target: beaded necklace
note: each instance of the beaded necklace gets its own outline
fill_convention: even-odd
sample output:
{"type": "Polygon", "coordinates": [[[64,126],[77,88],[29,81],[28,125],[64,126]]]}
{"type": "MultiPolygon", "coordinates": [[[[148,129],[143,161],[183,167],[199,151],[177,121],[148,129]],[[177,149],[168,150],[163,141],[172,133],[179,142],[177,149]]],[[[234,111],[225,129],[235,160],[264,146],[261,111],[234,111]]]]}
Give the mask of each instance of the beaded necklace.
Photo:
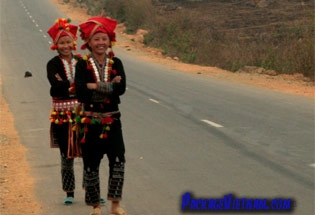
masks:
{"type": "MultiPolygon", "coordinates": [[[[96,80],[98,82],[100,82],[100,78],[99,69],[98,69],[94,60],[91,56],[89,59],[90,64],[91,63],[93,70],[95,74],[96,80]]],[[[109,58],[106,58],[106,64],[104,68],[104,77],[103,81],[105,82],[109,81],[110,66],[109,68],[108,64],[109,66],[109,58]]]]}
{"type": "Polygon", "coordinates": [[[66,59],[60,58],[62,61],[64,68],[67,79],[71,84],[74,80],[75,76],[75,68],[76,60],[73,58],[72,57],[71,64],[71,68],[70,70],[70,66],[68,62],[69,61],[64,60],[66,59]]]}

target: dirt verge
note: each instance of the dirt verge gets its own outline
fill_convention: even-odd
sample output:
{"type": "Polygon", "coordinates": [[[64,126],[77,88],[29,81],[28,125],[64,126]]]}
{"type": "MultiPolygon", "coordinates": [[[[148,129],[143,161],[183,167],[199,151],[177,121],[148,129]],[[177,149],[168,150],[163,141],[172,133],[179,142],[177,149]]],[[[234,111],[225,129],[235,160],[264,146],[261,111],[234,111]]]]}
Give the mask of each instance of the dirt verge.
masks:
{"type": "MultiPolygon", "coordinates": [[[[14,126],[14,119],[12,114],[9,109],[9,107],[2,95],[2,92],[0,90],[0,165],[0,215],[21,215],[40,214],[41,206],[36,201],[33,193],[34,181],[30,174],[30,168],[26,160],[25,153],[26,155],[27,150],[24,146],[20,144],[20,140],[14,126]]],[[[1,77],[0,78],[0,89],[2,88],[1,77]]]]}

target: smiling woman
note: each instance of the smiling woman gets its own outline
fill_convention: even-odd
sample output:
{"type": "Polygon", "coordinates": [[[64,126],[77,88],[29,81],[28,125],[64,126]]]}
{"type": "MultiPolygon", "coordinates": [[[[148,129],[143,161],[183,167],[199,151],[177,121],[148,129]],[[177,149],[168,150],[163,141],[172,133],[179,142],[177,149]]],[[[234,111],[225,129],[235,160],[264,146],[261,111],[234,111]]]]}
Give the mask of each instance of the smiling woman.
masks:
{"type": "Polygon", "coordinates": [[[109,174],[107,199],[112,202],[110,215],[128,215],[120,206],[119,203],[122,198],[122,194],[124,181],[125,161],[125,147],[122,133],[121,114],[119,109],[120,97],[125,93],[126,87],[126,76],[122,62],[119,58],[115,57],[112,46],[116,40],[115,37],[116,20],[102,17],[92,17],[80,25],[81,37],[84,42],[82,49],[88,48],[91,53],[78,62],[76,67],[75,86],[77,90],[78,101],[80,102],[80,115],[77,121],[83,131],[80,135],[80,140],[82,151],[82,156],[84,165],[85,201],[87,205],[93,206],[93,210],[90,215],[101,215],[101,208],[99,200],[100,190],[100,183],[99,168],[102,158],[106,153],[109,163],[109,174]]]}
{"type": "Polygon", "coordinates": [[[47,76],[51,86],[50,91],[50,95],[52,98],[53,107],[50,118],[51,122],[50,132],[51,140],[51,148],[60,148],[61,168],[62,188],[66,193],[66,197],[63,202],[66,205],[71,205],[74,201],[75,182],[74,165],[74,158],[79,157],[80,155],[80,147],[75,147],[75,137],[74,126],[75,116],[74,112],[78,102],[76,96],[74,84],[74,79],[76,71],[75,68],[78,58],[73,53],[76,48],[76,35],[78,28],[77,26],[70,24],[70,19],[58,18],[55,23],[47,32],[53,40],[52,50],[58,50],[58,55],[52,58],[47,64],[47,76]]]}

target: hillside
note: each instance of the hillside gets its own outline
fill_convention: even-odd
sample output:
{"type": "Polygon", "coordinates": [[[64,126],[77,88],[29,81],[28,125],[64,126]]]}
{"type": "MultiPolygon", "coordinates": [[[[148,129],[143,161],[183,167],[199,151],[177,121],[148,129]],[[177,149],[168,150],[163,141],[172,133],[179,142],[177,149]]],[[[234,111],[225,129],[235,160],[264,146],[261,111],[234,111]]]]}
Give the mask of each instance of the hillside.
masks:
{"type": "Polygon", "coordinates": [[[176,58],[185,63],[217,67],[234,72],[241,70],[248,66],[261,68],[260,71],[276,74],[293,74],[298,73],[314,81],[314,73],[315,69],[314,58],[315,43],[314,38],[314,3],[310,0],[203,0],[106,0],[102,1],[90,0],[59,0],[87,10],[88,15],[99,15],[102,9],[106,7],[106,15],[116,19],[120,22],[125,24],[127,34],[134,34],[140,29],[145,29],[148,33],[144,35],[143,43],[148,46],[158,48],[164,56],[176,58]]]}
{"type": "Polygon", "coordinates": [[[215,66],[235,72],[245,66],[256,66],[275,71],[278,74],[282,73],[286,74],[301,73],[305,76],[314,78],[314,9],[314,1],[288,0],[254,0],[250,1],[240,0],[205,0],[196,2],[179,1],[175,2],[155,1],[155,10],[159,21],[154,24],[160,28],[152,27],[148,23],[144,24],[153,34],[147,37],[147,44],[151,46],[162,47],[165,54],[172,56],[176,55],[185,62],[206,65],[215,66]],[[166,27],[158,25],[162,22],[166,27]]]}
{"type": "Polygon", "coordinates": [[[233,0],[214,0],[192,1],[164,1],[155,1],[154,5],[161,11],[164,11],[164,15],[168,15],[171,10],[173,13],[184,8],[191,10],[203,15],[199,18],[207,25],[217,29],[220,31],[227,31],[246,32],[246,34],[256,34],[260,32],[264,32],[267,33],[271,31],[277,30],[277,28],[285,26],[289,28],[297,25],[309,27],[312,23],[309,20],[313,18],[314,6],[314,2],[310,0],[253,0],[249,1],[233,0]]]}
{"type": "MultiPolygon", "coordinates": [[[[116,31],[118,38],[117,46],[123,48],[132,54],[147,60],[163,64],[174,69],[201,75],[208,77],[215,78],[257,86],[283,92],[305,96],[314,98],[314,83],[299,73],[290,75],[285,74],[263,73],[261,69],[248,70],[252,67],[246,67],[243,69],[236,72],[232,72],[215,66],[188,64],[167,55],[163,55],[163,50],[161,49],[150,46],[143,43],[143,39],[147,31],[139,29],[134,33],[127,33],[124,23],[120,23],[117,28],[116,31]]],[[[87,9],[84,7],[80,7],[75,4],[75,0],[71,0],[70,3],[66,4],[62,2],[64,0],[50,0],[58,7],[69,17],[78,23],[82,22],[92,15],[87,15],[87,9]]],[[[167,4],[155,6],[155,8],[163,8],[164,12],[167,5],[174,5],[174,3],[167,4]]],[[[124,0],[116,0],[120,2],[124,0]]]]}
{"type": "Polygon", "coordinates": [[[203,0],[205,1],[187,2],[182,3],[176,2],[162,3],[162,1],[154,4],[158,9],[161,15],[171,18],[173,16],[180,10],[185,9],[190,10],[192,13],[199,14],[198,18],[198,25],[215,30],[218,32],[225,32],[234,36],[237,35],[238,38],[257,40],[261,40],[274,39],[274,36],[280,36],[282,31],[285,29],[290,29],[294,30],[298,27],[308,29],[314,29],[314,2],[309,0],[305,1],[297,0],[255,0],[249,1],[223,0],[203,0]]]}

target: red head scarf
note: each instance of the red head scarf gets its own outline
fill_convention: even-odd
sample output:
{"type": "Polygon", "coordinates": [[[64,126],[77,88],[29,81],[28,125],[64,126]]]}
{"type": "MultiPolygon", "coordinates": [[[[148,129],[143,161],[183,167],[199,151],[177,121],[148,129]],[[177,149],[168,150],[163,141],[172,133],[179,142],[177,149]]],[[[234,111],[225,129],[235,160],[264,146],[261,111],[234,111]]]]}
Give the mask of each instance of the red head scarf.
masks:
{"type": "MultiPolygon", "coordinates": [[[[65,36],[70,36],[74,41],[77,40],[77,36],[76,36],[78,28],[77,26],[70,24],[71,20],[70,19],[60,18],[56,20],[55,23],[47,32],[49,34],[53,41],[53,45],[51,47],[52,50],[58,49],[57,48],[56,44],[60,37],[65,36]]],[[[75,44],[73,49],[75,50],[75,44]]]]}
{"type": "MultiPolygon", "coordinates": [[[[98,16],[99,17],[92,17],[87,20],[88,21],[79,25],[81,33],[80,35],[84,43],[81,47],[81,49],[85,49],[87,43],[90,39],[95,33],[102,32],[108,34],[109,37],[112,43],[116,42],[115,33],[114,31],[116,27],[118,21],[107,18],[98,16]]],[[[110,47],[112,46],[111,44],[110,47]]]]}

